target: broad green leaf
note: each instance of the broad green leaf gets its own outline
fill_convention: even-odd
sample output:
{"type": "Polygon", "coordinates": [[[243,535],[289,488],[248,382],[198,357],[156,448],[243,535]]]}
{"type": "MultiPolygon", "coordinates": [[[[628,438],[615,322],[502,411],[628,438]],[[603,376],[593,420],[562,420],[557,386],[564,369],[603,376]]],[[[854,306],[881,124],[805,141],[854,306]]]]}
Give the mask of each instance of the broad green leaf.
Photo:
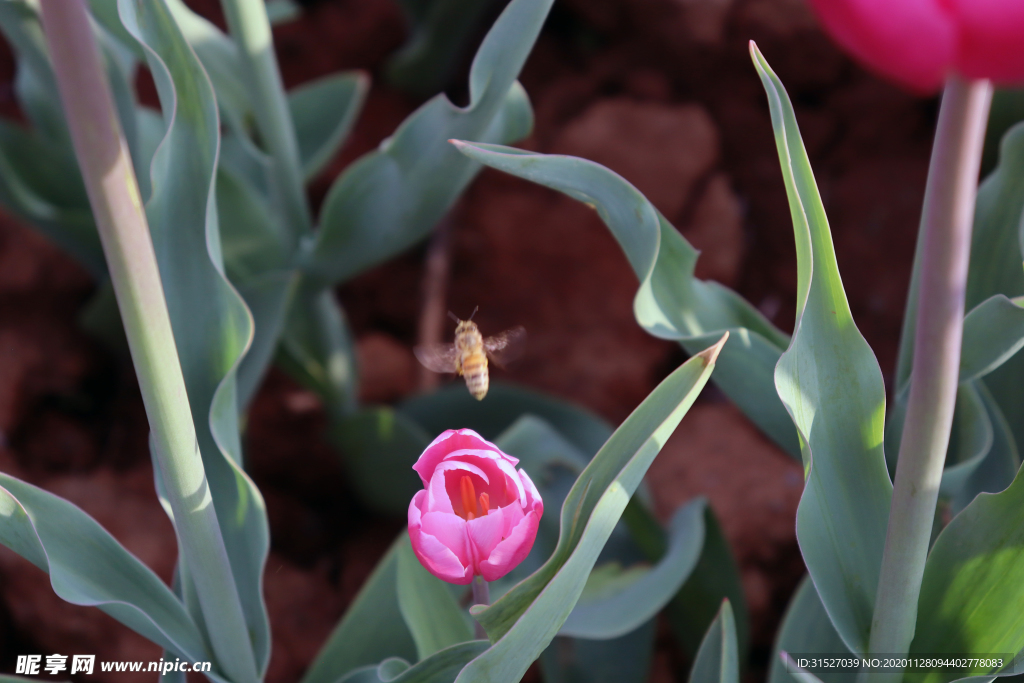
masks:
{"type": "Polygon", "coordinates": [[[985,457],[974,469],[951,499],[951,514],[959,514],[979,493],[997,493],[1003,491],[1012,483],[1021,463],[1021,457],[1013,437],[1013,433],[998,404],[983,383],[976,383],[975,387],[985,410],[984,418],[992,427],[992,444],[985,457]]]}
{"type": "Polygon", "coordinates": [[[689,576],[699,557],[704,540],[704,512],[707,505],[706,499],[698,498],[676,511],[670,523],[668,550],[657,564],[647,569],[622,570],[620,566],[613,576],[606,575],[600,585],[595,579],[602,578],[596,569],[592,573],[575,607],[559,631],[559,635],[598,640],[613,639],[629,633],[654,617],[673,597],[689,576]]]}
{"type": "Polygon", "coordinates": [[[275,221],[270,207],[262,195],[243,178],[222,164],[218,169],[216,189],[217,207],[224,259],[228,277],[245,301],[253,316],[254,337],[238,371],[238,400],[240,408],[247,406],[254,395],[276,350],[278,341],[283,332],[289,306],[297,290],[299,277],[290,259],[289,240],[275,221]]]}
{"type": "Polygon", "coordinates": [[[454,142],[458,149],[476,161],[564,193],[595,208],[620,245],[641,284],[634,302],[635,315],[642,328],[656,337],[678,340],[689,353],[697,353],[728,331],[731,336],[718,361],[714,382],[768,435],[795,458],[800,448],[791,421],[775,391],[772,371],[789,340],[738,294],[715,282],[696,279],[693,274],[699,252],[626,180],[599,164],[572,157],[543,155],[495,145],[454,142]]]}
{"type": "Polygon", "coordinates": [[[332,421],[330,429],[330,439],[341,455],[356,492],[366,506],[378,513],[397,516],[406,516],[412,498],[422,487],[422,483],[412,467],[435,436],[423,431],[419,426],[400,413],[386,407],[364,409],[350,416],[332,421]]]}
{"type": "Polygon", "coordinates": [[[1001,294],[996,294],[982,302],[969,312],[964,321],[962,354],[960,364],[960,382],[974,380],[990,373],[1012,358],[1024,345],[1024,297],[1018,297],[1012,300],[1001,294]]]}
{"type": "MultiPolygon", "coordinates": [[[[145,57],[157,87],[168,132],[154,159],[152,171],[153,194],[146,208],[197,434],[198,444],[237,591],[249,633],[219,635],[240,640],[249,637],[259,673],[264,672],[270,655],[269,625],[262,597],[262,571],[269,548],[269,534],[264,503],[258,490],[242,470],[235,373],[253,333],[249,311],[225,278],[215,200],[215,181],[220,124],[211,83],[163,0],[120,1],[119,12],[125,27],[145,49],[145,57]]],[[[204,614],[228,608],[233,596],[222,595],[223,605],[202,605],[204,614]]],[[[202,571],[202,567],[185,567],[186,578],[202,571]]],[[[250,645],[237,644],[238,652],[249,651],[250,645]]]]}
{"type": "Polygon", "coordinates": [[[700,647],[689,678],[690,683],[739,683],[739,666],[736,628],[731,606],[728,600],[724,600],[718,615],[712,624],[700,647]]]}
{"type": "Polygon", "coordinates": [[[416,660],[416,647],[400,612],[396,589],[398,552],[405,538],[404,534],[397,539],[366,581],[302,679],[302,683],[333,683],[355,669],[377,663],[389,657],[399,657],[409,660],[416,660]]]}
{"type": "Polygon", "coordinates": [[[357,408],[357,376],[354,341],[343,312],[337,304],[332,291],[311,286],[308,282],[303,281],[298,284],[287,313],[283,334],[277,349],[276,363],[298,382],[320,396],[332,418],[345,417],[357,408]]]}
{"type": "Polygon", "coordinates": [[[196,625],[181,603],[159,577],[126,550],[92,518],[70,502],[0,472],[0,542],[50,575],[50,582],[56,594],[71,604],[95,606],[157,644],[189,661],[212,661],[212,656],[196,625]]]}
{"type": "Polygon", "coordinates": [[[698,562],[672,602],[668,605],[667,616],[676,637],[689,657],[695,657],[704,636],[717,614],[724,599],[728,600],[733,610],[733,619],[736,624],[738,647],[742,659],[749,645],[749,622],[744,591],[739,570],[731,549],[712,508],[708,505],[704,511],[704,542],[698,562]]]}
{"type": "Polygon", "coordinates": [[[409,398],[398,405],[397,410],[414,420],[429,434],[439,434],[446,429],[471,428],[487,439],[495,439],[523,415],[530,414],[543,419],[588,457],[598,451],[612,433],[611,427],[599,417],[580,407],[531,390],[500,382],[492,383],[485,401],[478,401],[469,394],[462,382],[454,383],[431,394],[409,398]]]}
{"type": "Polygon", "coordinates": [[[799,683],[821,683],[821,679],[798,665],[785,651],[779,654],[782,662],[789,672],[790,677],[799,683]]]}
{"type": "MultiPolygon", "coordinates": [[[[1020,579],[1024,572],[1024,477],[1019,472],[1010,487],[999,494],[982,493],[946,526],[933,545],[926,563],[918,609],[917,626],[910,652],[911,656],[934,656],[954,653],[978,656],[1001,654],[1012,657],[1024,648],[1024,586],[1020,579]]],[[[943,683],[972,675],[990,674],[988,669],[951,669],[924,674],[907,673],[905,680],[932,683],[943,683]]]]}
{"type": "Polygon", "coordinates": [[[459,606],[445,582],[432,575],[422,565],[414,554],[407,533],[403,533],[399,543],[397,563],[397,589],[399,609],[416,645],[418,657],[421,661],[450,646],[473,640],[473,630],[466,611],[459,606]]]}
{"type": "Polygon", "coordinates": [[[464,668],[457,680],[461,683],[492,680],[518,680],[551,641],[570,613],[600,552],[649,466],[707,381],[714,367],[714,362],[725,341],[724,337],[718,344],[693,357],[662,382],[618,429],[587,466],[566,498],[561,510],[561,533],[554,553],[539,570],[517,585],[486,609],[473,611],[492,639],[493,645],[464,668]]]}
{"type": "Polygon", "coordinates": [[[390,58],[384,70],[388,81],[405,91],[423,97],[430,96],[443,90],[448,84],[465,53],[485,14],[495,4],[490,0],[436,0],[426,3],[411,2],[407,1],[402,3],[409,19],[411,36],[405,45],[390,58]]]}
{"type": "Polygon", "coordinates": [[[782,84],[752,43],[751,52],[766,91],[794,226],[798,264],[798,293],[796,329],[789,347],[780,359],[775,374],[777,390],[800,433],[806,483],[797,512],[797,536],[805,563],[828,613],[848,648],[857,654],[866,650],[873,612],[880,564],[887,528],[892,491],[883,451],[885,392],[881,372],[873,353],[853,321],[838,270],[828,224],[790,102],[782,84]]]}
{"type": "MultiPolygon", "coordinates": [[[[793,677],[779,657],[780,653],[802,654],[852,655],[835,629],[818,596],[814,585],[809,576],[805,576],[791,600],[784,616],[773,647],[773,655],[770,661],[769,683],[792,683],[793,677]]],[[[822,674],[823,683],[853,683],[856,677],[854,673],[832,673],[822,674]]]]}
{"type": "Polygon", "coordinates": [[[315,279],[328,284],[342,282],[404,250],[425,237],[480,169],[448,146],[447,139],[455,137],[505,143],[525,137],[533,123],[527,98],[516,78],[542,26],[553,0],[513,0],[494,24],[477,53],[470,74],[470,104],[465,108],[457,108],[442,94],[430,100],[410,116],[380,148],[356,161],[337,179],[326,198],[308,272],[315,279]]]}
{"type": "Polygon", "coordinates": [[[997,164],[1000,144],[1006,132],[1016,124],[1024,120],[1024,89],[1018,88],[997,88],[993,95],[986,132],[981,167],[981,174],[984,178],[997,164]]]}
{"type": "Polygon", "coordinates": [[[363,105],[369,86],[369,78],[362,72],[342,72],[305,83],[288,93],[288,103],[295,129],[304,176],[307,182],[316,176],[333,157],[349,133],[363,105]]]}
{"type": "Polygon", "coordinates": [[[396,658],[383,661],[380,665],[365,667],[341,678],[337,683],[451,683],[466,663],[486,649],[488,641],[472,641],[450,647],[435,654],[411,667],[406,662],[396,658]]]}
{"type": "Polygon", "coordinates": [[[653,654],[656,625],[657,620],[653,619],[625,635],[614,639],[598,641],[569,638],[557,636],[541,655],[540,662],[544,683],[646,683],[650,678],[650,667],[653,654]]]}
{"type": "MultiPolygon", "coordinates": [[[[1024,210],[1024,123],[1013,126],[1003,137],[998,165],[980,186],[977,197],[966,302],[969,311],[994,295],[1001,294],[1011,298],[1024,295],[1024,254],[1022,248],[1022,214],[1024,210]]],[[[1024,378],[1024,356],[1018,354],[983,379],[1012,427],[1015,442],[1019,445],[1024,439],[1024,397],[1019,390],[1024,378]]],[[[965,344],[964,354],[973,353],[965,344]]]]}
{"type": "Polygon", "coordinates": [[[266,7],[268,18],[272,26],[283,24],[296,20],[302,15],[302,7],[293,0],[267,0],[266,7]]]}

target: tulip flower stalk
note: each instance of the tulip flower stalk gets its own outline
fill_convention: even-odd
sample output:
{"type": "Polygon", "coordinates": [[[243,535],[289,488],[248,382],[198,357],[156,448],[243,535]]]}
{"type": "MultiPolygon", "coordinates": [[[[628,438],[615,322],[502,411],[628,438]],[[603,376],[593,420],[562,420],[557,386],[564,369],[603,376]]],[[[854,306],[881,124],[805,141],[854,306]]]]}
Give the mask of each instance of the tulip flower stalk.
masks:
{"type": "MultiPolygon", "coordinates": [[[[916,256],[914,282],[908,306],[912,311],[916,301],[916,316],[907,316],[914,339],[910,394],[897,465],[892,502],[869,643],[870,653],[906,654],[915,633],[917,606],[953,417],[958,380],[967,276],[978,173],[992,90],[988,80],[968,80],[952,74],[944,90],[927,183],[921,230],[916,256]]],[[[902,674],[894,673],[890,680],[898,680],[902,674]]]]}
{"type": "Polygon", "coordinates": [[[202,461],[156,256],[126,140],[118,119],[84,0],[44,0],[41,4],[44,29],[74,148],[98,229],[152,433],[154,456],[173,512],[181,552],[192,576],[218,662],[233,681],[257,681],[255,661],[225,548],[202,461]],[[213,604],[227,605],[228,609],[211,609],[213,604]],[[215,596],[235,596],[219,601],[215,596]]]}

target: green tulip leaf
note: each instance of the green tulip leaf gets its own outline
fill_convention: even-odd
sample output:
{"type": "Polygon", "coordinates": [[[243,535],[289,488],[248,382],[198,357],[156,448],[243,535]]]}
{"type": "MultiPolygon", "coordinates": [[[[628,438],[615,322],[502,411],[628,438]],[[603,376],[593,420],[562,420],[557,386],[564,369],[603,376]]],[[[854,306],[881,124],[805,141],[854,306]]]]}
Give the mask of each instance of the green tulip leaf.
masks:
{"type": "Polygon", "coordinates": [[[866,651],[892,494],[883,448],[885,405],[885,393],[882,375],[874,355],[853,321],[838,269],[828,223],[786,90],[753,43],[750,51],[766,91],[794,226],[798,268],[798,297],[795,333],[787,351],[780,358],[775,375],[777,390],[800,433],[806,482],[797,513],[797,537],[805,563],[828,613],[848,648],[855,653],[866,651]]]}
{"type": "Polygon", "coordinates": [[[709,629],[700,647],[689,678],[689,683],[739,683],[739,669],[738,648],[735,622],[729,600],[724,600],[718,615],[709,629]]]}
{"type": "Polygon", "coordinates": [[[403,533],[399,545],[397,563],[397,589],[399,608],[416,645],[419,660],[423,660],[450,646],[473,640],[473,631],[467,612],[459,606],[445,582],[434,576],[422,566],[412,549],[407,533],[403,533]]]}
{"type": "Polygon", "coordinates": [[[1020,298],[1012,300],[1001,294],[996,294],[982,302],[968,313],[964,321],[962,352],[960,364],[960,382],[976,379],[988,374],[1005,363],[1024,347],[1024,308],[1021,304],[1024,299],[1020,298]]]}
{"type": "Polygon", "coordinates": [[[707,381],[714,367],[714,362],[725,341],[724,335],[718,344],[693,357],[663,381],[616,431],[583,471],[563,504],[561,514],[561,533],[554,553],[539,570],[515,586],[488,608],[471,610],[491,637],[492,646],[463,669],[458,678],[459,683],[494,680],[517,680],[549,644],[571,612],[601,551],[649,466],[707,381]]]}
{"type": "Polygon", "coordinates": [[[396,516],[406,516],[412,496],[423,487],[421,481],[412,467],[432,440],[432,436],[401,413],[386,407],[375,407],[361,410],[347,417],[331,421],[330,439],[342,456],[356,492],[364,504],[375,512],[396,516]]]}
{"type": "Polygon", "coordinates": [[[386,660],[375,666],[369,666],[353,672],[340,679],[336,683],[452,683],[465,664],[487,648],[487,641],[471,641],[444,649],[410,667],[407,662],[396,658],[386,660]]]}
{"type": "Polygon", "coordinates": [[[676,637],[689,657],[695,658],[705,634],[717,615],[723,601],[727,599],[730,603],[737,632],[737,639],[741,659],[747,651],[749,643],[749,622],[744,591],[739,570],[730,547],[712,508],[708,505],[704,510],[704,541],[698,562],[666,611],[668,619],[676,637]]]}
{"type": "Polygon", "coordinates": [[[369,80],[366,74],[357,71],[337,73],[305,83],[288,93],[288,103],[295,129],[305,181],[309,181],[319,173],[332,158],[348,135],[363,105],[369,86],[369,80]]]}
{"type": "Polygon", "coordinates": [[[90,516],[68,501],[0,472],[0,542],[49,574],[54,592],[65,601],[79,605],[96,606],[125,625],[178,656],[189,661],[212,661],[212,656],[196,624],[178,599],[156,574],[126,550],[90,516]]]}
{"type": "Polygon", "coordinates": [[[601,165],[573,157],[543,155],[501,146],[453,141],[457,148],[473,160],[564,193],[595,208],[620,245],[642,285],[634,301],[634,313],[641,326],[651,335],[679,341],[689,353],[697,353],[728,331],[732,334],[720,357],[714,382],[747,414],[756,425],[795,458],[800,452],[795,430],[774,389],[773,370],[789,339],[744,299],[716,282],[696,279],[693,274],[699,252],[626,180],[601,165]]]}
{"type": "Polygon", "coordinates": [[[334,683],[354,670],[370,666],[390,657],[399,657],[408,660],[416,660],[416,646],[401,613],[396,589],[399,551],[408,535],[402,534],[392,545],[355,597],[342,619],[331,634],[302,679],[302,683],[334,683]]]}
{"type": "MultiPolygon", "coordinates": [[[[782,653],[831,655],[836,656],[853,656],[836,631],[825,609],[809,576],[805,576],[790,602],[776,637],[770,668],[768,683],[792,683],[793,674],[779,656],[782,653]]],[[[854,683],[856,673],[830,672],[822,676],[823,683],[854,683]]]]}
{"type": "Polygon", "coordinates": [[[315,287],[303,279],[297,286],[288,308],[282,335],[276,353],[275,362],[295,380],[319,396],[332,419],[342,418],[357,409],[357,372],[355,360],[355,344],[343,312],[336,302],[332,290],[315,287]]]}
{"type": "Polygon", "coordinates": [[[452,137],[507,142],[524,138],[532,126],[532,116],[527,96],[515,80],[542,26],[553,0],[513,0],[499,17],[479,49],[470,73],[470,104],[464,108],[456,107],[441,93],[414,112],[380,148],[356,161],[337,179],[326,197],[309,269],[311,277],[325,283],[339,283],[403,251],[425,237],[480,169],[459,154],[446,143],[452,137]]]}
{"type": "Polygon", "coordinates": [[[652,619],[623,636],[609,640],[586,640],[557,636],[542,654],[540,660],[544,683],[646,683],[650,678],[650,669],[653,653],[657,619],[652,619]]]}
{"type": "Polygon", "coordinates": [[[266,4],[266,8],[268,19],[272,26],[288,23],[297,19],[302,15],[302,7],[293,0],[268,0],[266,4]]]}
{"type": "MultiPolygon", "coordinates": [[[[1024,648],[1024,587],[1019,578],[1024,571],[1024,476],[1018,473],[1012,484],[1002,494],[981,493],[948,524],[935,541],[927,559],[918,606],[917,626],[909,656],[937,656],[948,654],[982,657],[999,655],[1012,658],[1024,648]]],[[[931,683],[944,683],[966,677],[996,673],[988,668],[943,668],[927,673],[908,672],[904,680],[931,683]]]]}
{"type": "Polygon", "coordinates": [[[668,549],[658,563],[649,568],[623,569],[617,565],[611,565],[615,570],[612,574],[592,572],[578,602],[560,630],[558,635],[597,640],[613,639],[629,633],[654,617],[673,597],[689,576],[700,555],[704,540],[704,512],[708,501],[698,498],[676,511],[670,523],[668,549]]]}
{"type": "MultiPolygon", "coordinates": [[[[262,571],[269,548],[269,530],[261,494],[242,469],[235,373],[252,336],[252,321],[248,310],[225,276],[216,212],[215,185],[220,126],[213,89],[202,67],[163,0],[120,1],[119,12],[125,27],[145,49],[145,56],[158,90],[167,132],[152,165],[152,194],[146,209],[196,430],[199,448],[237,591],[249,633],[219,634],[222,638],[249,639],[251,644],[236,644],[238,652],[254,651],[257,671],[264,672],[270,655],[269,625],[262,597],[262,571]]],[[[193,613],[194,620],[229,607],[203,604],[201,613],[193,613]]],[[[183,567],[186,582],[199,568],[183,567]]],[[[218,597],[229,605],[232,597],[224,594],[218,597]]]]}
{"type": "Polygon", "coordinates": [[[385,70],[387,80],[402,90],[421,97],[427,97],[443,90],[451,78],[486,13],[495,4],[489,0],[435,0],[425,3],[407,0],[403,4],[410,24],[411,35],[406,44],[388,60],[385,70]]]}

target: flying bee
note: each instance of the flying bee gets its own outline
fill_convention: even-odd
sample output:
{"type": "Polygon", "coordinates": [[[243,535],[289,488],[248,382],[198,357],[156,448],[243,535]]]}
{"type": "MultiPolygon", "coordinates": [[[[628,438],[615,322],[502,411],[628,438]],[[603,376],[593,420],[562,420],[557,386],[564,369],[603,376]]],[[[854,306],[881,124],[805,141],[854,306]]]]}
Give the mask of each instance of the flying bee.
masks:
{"type": "Polygon", "coordinates": [[[484,338],[470,315],[470,320],[461,320],[449,311],[449,315],[457,324],[453,344],[435,344],[415,347],[414,352],[420,363],[430,370],[439,373],[454,373],[464,377],[470,394],[479,401],[486,396],[489,386],[488,357],[500,367],[521,355],[525,338],[525,328],[518,326],[491,337],[484,338]]]}

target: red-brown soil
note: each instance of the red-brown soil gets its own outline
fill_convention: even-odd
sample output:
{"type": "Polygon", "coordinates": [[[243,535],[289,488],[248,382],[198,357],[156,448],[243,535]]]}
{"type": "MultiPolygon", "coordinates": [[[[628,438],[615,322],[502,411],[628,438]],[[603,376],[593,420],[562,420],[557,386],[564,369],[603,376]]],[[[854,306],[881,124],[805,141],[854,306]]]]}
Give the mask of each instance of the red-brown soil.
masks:
{"type": "MultiPolygon", "coordinates": [[[[792,230],[764,94],[747,53],[747,41],[754,38],[790,91],[831,222],[839,264],[856,321],[891,378],[934,119],[934,101],[913,98],[865,73],[832,47],[801,0],[560,0],[521,78],[536,107],[536,130],[522,147],[589,157],[625,175],[703,251],[698,274],[732,285],[785,330],[793,325],[796,278],[792,230]]],[[[479,305],[478,321],[485,333],[522,323],[531,334],[527,355],[500,376],[585,405],[616,424],[685,356],[676,345],[646,336],[631,316],[637,282],[614,241],[591,209],[542,188],[485,170],[453,211],[452,267],[447,306],[463,316],[479,305]]],[[[173,532],[155,499],[146,442],[146,423],[130,366],[82,333],[75,320],[95,285],[72,261],[26,228],[3,216],[0,229],[0,468],[67,497],[93,515],[167,581],[175,558],[173,532]]],[[[266,573],[266,591],[275,637],[269,681],[296,681],[403,521],[375,518],[352,500],[337,456],[320,436],[326,420],[316,398],[272,371],[253,406],[246,438],[251,469],[267,500],[274,546],[266,573]]],[[[761,677],[778,620],[803,570],[794,535],[794,514],[801,487],[800,468],[757,433],[718,393],[709,388],[655,463],[650,480],[659,516],[696,495],[708,495],[739,560],[753,623],[753,678],[761,677]]],[[[356,157],[375,147],[418,103],[375,78],[387,56],[405,40],[402,14],[392,0],[323,0],[275,33],[284,77],[289,86],[341,69],[366,68],[376,80],[354,135],[309,193],[319,204],[336,174],[356,157]]],[[[12,671],[17,653],[96,653],[100,659],[156,660],[158,649],[96,610],[67,605],[54,596],[43,573],[0,548],[0,671],[12,671]]],[[[411,354],[420,309],[424,248],[418,248],[346,284],[339,292],[360,343],[365,399],[390,402],[414,391],[416,370],[411,354]]],[[[667,638],[661,638],[652,680],[685,680],[667,638]]],[[[0,60],[0,110],[12,112],[10,55],[0,60]]],[[[189,3],[220,22],[215,1],[189,3]]]]}

